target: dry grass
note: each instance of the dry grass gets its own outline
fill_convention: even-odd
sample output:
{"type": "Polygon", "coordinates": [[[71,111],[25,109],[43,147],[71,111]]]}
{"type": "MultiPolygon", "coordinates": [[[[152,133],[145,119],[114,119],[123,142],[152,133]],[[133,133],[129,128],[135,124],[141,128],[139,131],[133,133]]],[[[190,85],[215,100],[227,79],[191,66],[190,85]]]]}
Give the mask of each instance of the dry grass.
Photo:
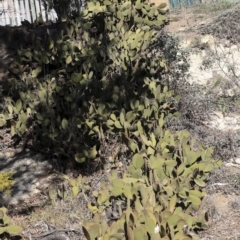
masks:
{"type": "Polygon", "coordinates": [[[87,220],[91,220],[92,216],[91,212],[87,209],[87,202],[83,194],[81,192],[76,198],[71,195],[70,189],[67,190],[68,195],[64,200],[59,198],[54,201],[54,205],[52,205],[50,200],[46,201],[45,200],[45,204],[33,207],[31,206],[19,206],[14,213],[12,211],[12,223],[19,225],[23,228],[25,232],[31,233],[33,235],[41,233],[41,228],[40,231],[36,225],[40,222],[46,223],[50,226],[53,226],[57,229],[74,229],[78,231],[78,233],[70,232],[67,233],[70,239],[82,239],[80,237],[82,234],[82,229],[81,229],[83,222],[87,220]]]}

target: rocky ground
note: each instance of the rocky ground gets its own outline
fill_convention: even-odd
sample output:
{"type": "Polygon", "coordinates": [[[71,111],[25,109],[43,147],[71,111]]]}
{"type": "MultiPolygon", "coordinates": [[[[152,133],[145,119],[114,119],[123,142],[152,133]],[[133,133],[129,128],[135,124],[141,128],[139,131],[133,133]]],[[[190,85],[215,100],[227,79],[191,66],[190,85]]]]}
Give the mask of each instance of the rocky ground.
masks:
{"type": "MultiPolygon", "coordinates": [[[[215,144],[217,151],[216,156],[222,158],[224,162],[222,168],[215,171],[209,179],[207,188],[208,194],[204,201],[200,211],[209,211],[209,226],[207,230],[197,233],[202,240],[213,239],[240,239],[239,223],[240,219],[240,103],[240,77],[239,67],[240,63],[239,35],[240,27],[238,19],[240,15],[240,5],[216,5],[211,5],[173,11],[169,14],[172,20],[166,30],[179,37],[181,41],[181,48],[190,51],[190,68],[187,80],[193,88],[199,89],[197,94],[193,94],[196,101],[210,102],[212,109],[208,120],[204,120],[199,137],[208,145],[215,144]],[[214,99],[222,104],[213,104],[214,99]]],[[[22,225],[26,229],[24,238],[29,239],[30,234],[34,235],[43,231],[38,226],[49,227],[46,223],[62,228],[68,229],[73,228],[81,232],[69,232],[67,238],[72,239],[82,239],[81,222],[91,217],[85,206],[88,200],[84,194],[80,194],[77,199],[68,199],[56,202],[55,206],[51,206],[48,194],[49,189],[61,186],[64,181],[56,172],[63,172],[74,177],[78,172],[64,172],[59,162],[44,154],[40,154],[29,150],[15,147],[8,132],[0,131],[0,170],[16,170],[15,185],[11,197],[1,196],[0,201],[10,209],[10,213],[15,223],[22,225]]],[[[8,66],[11,60],[11,52],[7,51],[5,47],[1,45],[0,57],[2,61],[0,66],[1,72],[0,78],[4,81],[8,66]]],[[[89,184],[96,187],[106,177],[106,173],[98,172],[88,178],[89,184]]],[[[198,109],[200,114],[205,114],[204,110],[198,109]]]]}

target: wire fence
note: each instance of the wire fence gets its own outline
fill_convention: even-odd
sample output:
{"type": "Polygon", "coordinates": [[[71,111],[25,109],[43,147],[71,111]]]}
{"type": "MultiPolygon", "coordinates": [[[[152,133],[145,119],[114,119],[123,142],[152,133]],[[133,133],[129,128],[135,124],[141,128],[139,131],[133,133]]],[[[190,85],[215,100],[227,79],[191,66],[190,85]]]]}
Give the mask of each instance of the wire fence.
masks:
{"type": "Polygon", "coordinates": [[[186,7],[191,6],[195,4],[199,4],[203,2],[205,0],[169,0],[170,8],[173,9],[184,7],[186,7]]]}
{"type": "MultiPolygon", "coordinates": [[[[14,26],[20,26],[22,21],[26,20],[32,23],[41,15],[44,21],[49,20],[53,21],[57,19],[57,14],[53,9],[47,10],[44,6],[43,2],[40,0],[0,0],[0,26],[7,26],[5,25],[14,26]]],[[[169,5],[170,9],[174,9],[191,6],[195,4],[201,4],[209,0],[150,0],[150,2],[154,2],[158,4],[165,2],[169,5]]],[[[240,0],[225,0],[230,2],[232,1],[237,2],[240,0]]],[[[80,0],[82,6],[83,6],[84,0],[80,0]]],[[[209,1],[215,1],[211,0],[209,1]]]]}
{"type": "Polygon", "coordinates": [[[41,0],[0,0],[0,25],[3,26],[9,25],[10,26],[20,26],[22,21],[26,20],[30,22],[31,23],[35,21],[41,15],[44,21],[49,20],[53,20],[53,21],[57,18],[57,14],[56,13],[53,9],[49,11],[46,11],[43,4],[41,0]]]}

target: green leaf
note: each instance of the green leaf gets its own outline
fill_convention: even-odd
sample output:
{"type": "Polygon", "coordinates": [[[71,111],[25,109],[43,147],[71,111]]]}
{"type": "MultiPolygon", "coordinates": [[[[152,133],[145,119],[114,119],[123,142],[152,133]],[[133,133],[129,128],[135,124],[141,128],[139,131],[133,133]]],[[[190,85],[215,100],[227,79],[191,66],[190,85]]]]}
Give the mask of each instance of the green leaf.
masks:
{"type": "Polygon", "coordinates": [[[193,205],[195,205],[200,206],[202,201],[201,200],[200,198],[194,195],[189,195],[189,198],[193,205]]]}
{"type": "Polygon", "coordinates": [[[94,121],[89,121],[87,118],[86,123],[86,125],[90,128],[92,128],[94,123],[96,122],[94,121]]]}
{"type": "Polygon", "coordinates": [[[82,73],[73,73],[71,76],[71,80],[75,83],[77,83],[81,81],[83,76],[82,77],[82,73]]]}
{"type": "Polygon", "coordinates": [[[6,227],[6,232],[7,232],[12,235],[20,234],[23,230],[22,227],[15,225],[11,225],[6,227]]]}
{"type": "Polygon", "coordinates": [[[130,49],[132,50],[138,47],[139,42],[138,39],[136,39],[130,42],[132,43],[130,44],[131,48],[130,49]]]}
{"type": "Polygon", "coordinates": [[[68,125],[68,120],[64,118],[63,117],[61,124],[62,127],[65,131],[67,129],[68,125]]]}
{"type": "Polygon", "coordinates": [[[118,187],[114,187],[111,193],[112,195],[112,196],[116,197],[121,195],[123,192],[123,188],[118,187]]]}
{"type": "Polygon", "coordinates": [[[3,219],[4,224],[10,224],[11,220],[11,218],[9,216],[5,215],[3,219]]]}
{"type": "Polygon", "coordinates": [[[159,167],[155,169],[157,176],[161,179],[165,177],[165,173],[163,167],[159,167]]]}
{"type": "Polygon", "coordinates": [[[186,167],[184,163],[183,163],[179,165],[177,169],[177,175],[180,176],[184,171],[186,167]]]}
{"type": "Polygon", "coordinates": [[[42,68],[43,67],[38,66],[37,68],[33,70],[31,76],[33,77],[31,78],[36,78],[39,74],[40,72],[41,74],[42,68]]]}
{"type": "Polygon", "coordinates": [[[137,152],[136,151],[136,150],[139,151],[139,147],[138,146],[134,141],[130,140],[129,141],[129,145],[133,153],[137,152]]]}
{"type": "Polygon", "coordinates": [[[212,163],[208,163],[204,169],[204,172],[211,172],[214,168],[214,164],[212,163]]]}
{"type": "Polygon", "coordinates": [[[90,79],[88,80],[91,80],[93,76],[93,72],[92,70],[89,74],[88,78],[90,79]]]}
{"type": "Polygon", "coordinates": [[[169,205],[169,210],[173,213],[174,210],[177,202],[177,197],[175,193],[170,200],[169,205]]]}
{"type": "Polygon", "coordinates": [[[145,226],[148,233],[151,235],[154,233],[154,230],[156,226],[156,224],[154,220],[150,218],[149,217],[145,223],[145,226]]]}
{"type": "Polygon", "coordinates": [[[141,169],[143,167],[144,163],[144,161],[143,156],[137,153],[137,154],[134,155],[132,160],[133,166],[137,169],[141,169]]]}
{"type": "Polygon", "coordinates": [[[6,125],[6,120],[4,119],[0,119],[0,127],[2,127],[6,125]]]}
{"type": "Polygon", "coordinates": [[[164,158],[160,157],[155,157],[152,155],[149,160],[150,160],[150,165],[151,169],[163,169],[164,162],[165,162],[164,158]]]}
{"type": "Polygon", "coordinates": [[[115,122],[110,119],[107,120],[107,125],[110,126],[114,125],[115,122]]]}
{"type": "Polygon", "coordinates": [[[57,196],[57,192],[52,188],[50,188],[48,194],[51,200],[55,200],[56,196],[57,196]]]}
{"type": "Polygon", "coordinates": [[[142,141],[146,146],[150,146],[151,145],[151,141],[148,141],[147,137],[145,135],[141,134],[140,136],[142,141]]]}
{"type": "MultiPolygon", "coordinates": [[[[88,203],[88,209],[94,214],[98,212],[98,207],[94,205],[93,205],[90,203],[88,203]]],[[[86,234],[85,236],[87,237],[86,234]]]]}
{"type": "Polygon", "coordinates": [[[174,214],[170,217],[169,217],[168,221],[169,225],[173,226],[174,228],[176,226],[178,221],[180,218],[180,216],[176,214],[174,214]]]}
{"type": "Polygon", "coordinates": [[[124,235],[125,235],[123,231],[122,233],[118,233],[112,234],[108,237],[110,238],[105,238],[102,240],[107,240],[111,239],[112,240],[123,240],[124,239],[124,235]]]}
{"type": "Polygon", "coordinates": [[[115,114],[111,114],[110,117],[114,122],[117,121],[116,115],[115,114]]]}
{"type": "Polygon", "coordinates": [[[24,51],[23,56],[26,56],[28,59],[29,60],[33,59],[32,58],[32,54],[33,56],[32,52],[28,51],[26,52],[25,53],[24,51]]]}
{"type": "Polygon", "coordinates": [[[179,219],[177,223],[177,228],[180,233],[181,233],[181,232],[183,229],[184,225],[186,225],[186,221],[183,219],[179,219]]]}
{"type": "Polygon", "coordinates": [[[115,121],[115,123],[114,124],[116,128],[121,129],[123,128],[119,121],[115,121]]]}
{"type": "Polygon", "coordinates": [[[76,197],[78,195],[79,191],[79,187],[77,186],[73,186],[72,189],[73,196],[76,197]]]}
{"type": "Polygon", "coordinates": [[[85,162],[86,158],[87,157],[82,156],[84,155],[80,153],[76,154],[75,153],[75,157],[74,155],[76,161],[79,163],[81,163],[85,162]]]}
{"type": "Polygon", "coordinates": [[[66,59],[66,63],[67,65],[71,63],[72,61],[72,57],[69,55],[66,59]]]}
{"type": "Polygon", "coordinates": [[[19,98],[16,102],[15,106],[18,112],[20,112],[20,111],[22,108],[22,102],[19,98]]]}
{"type": "Polygon", "coordinates": [[[144,4],[139,1],[137,1],[135,7],[136,9],[141,10],[143,8],[144,4]]]}
{"type": "Polygon", "coordinates": [[[156,146],[156,139],[154,134],[152,133],[151,132],[150,136],[153,148],[154,147],[156,146]]]}
{"type": "Polygon", "coordinates": [[[7,215],[8,209],[4,207],[1,207],[0,210],[4,215],[5,217],[6,213],[7,215]]]}
{"type": "Polygon", "coordinates": [[[46,97],[47,93],[45,89],[43,89],[39,91],[38,94],[39,98],[43,101],[46,101],[46,97]]]}
{"type": "Polygon", "coordinates": [[[184,155],[186,156],[186,164],[191,165],[197,161],[200,156],[201,158],[201,151],[194,152],[193,149],[192,151],[189,145],[185,145],[183,148],[184,155]]]}
{"type": "Polygon", "coordinates": [[[10,114],[13,114],[13,106],[12,105],[8,105],[8,110],[10,114]]]}
{"type": "Polygon", "coordinates": [[[166,210],[161,213],[163,220],[168,220],[172,214],[169,210],[166,210]]]}
{"type": "Polygon", "coordinates": [[[110,6],[114,3],[110,2],[112,1],[106,0],[104,1],[104,5],[109,6],[110,6]]]}
{"type": "Polygon", "coordinates": [[[22,123],[19,129],[19,131],[22,135],[23,134],[26,132],[26,124],[22,123]]]}
{"type": "Polygon", "coordinates": [[[91,240],[96,239],[99,234],[100,229],[98,224],[94,224],[94,225],[90,227],[89,232],[91,240]]]}
{"type": "Polygon", "coordinates": [[[201,187],[205,187],[206,183],[200,178],[195,178],[194,181],[197,185],[201,187]]]}
{"type": "Polygon", "coordinates": [[[143,210],[144,209],[139,199],[139,196],[135,201],[135,208],[138,213],[141,213],[143,210]]]}
{"type": "Polygon", "coordinates": [[[96,144],[93,148],[88,151],[88,158],[93,159],[95,159],[98,153],[96,149],[96,144]]]}
{"type": "Polygon", "coordinates": [[[21,123],[25,124],[27,121],[27,115],[23,112],[22,112],[19,117],[21,122],[21,123]]]}
{"type": "Polygon", "coordinates": [[[131,186],[125,186],[124,190],[123,188],[123,193],[126,198],[132,199],[132,195],[131,186]]]}
{"type": "Polygon", "coordinates": [[[131,177],[127,178],[123,178],[122,181],[123,182],[128,184],[131,183],[135,183],[141,181],[139,182],[143,182],[145,181],[140,179],[134,178],[129,178],[131,177]]]}
{"type": "Polygon", "coordinates": [[[200,198],[203,196],[203,193],[197,190],[189,190],[189,195],[193,195],[196,196],[200,198]]]}
{"type": "Polygon", "coordinates": [[[188,197],[187,192],[189,191],[187,191],[184,189],[182,190],[178,193],[179,197],[184,198],[182,199],[186,199],[188,197]]]}
{"type": "Polygon", "coordinates": [[[135,119],[135,115],[134,115],[133,111],[129,111],[128,113],[127,111],[126,118],[129,123],[130,123],[135,119]]]}
{"type": "Polygon", "coordinates": [[[167,7],[167,4],[165,3],[161,3],[158,7],[159,9],[163,9],[167,7]]]}
{"type": "Polygon", "coordinates": [[[109,198],[109,190],[107,189],[105,189],[101,191],[100,192],[98,196],[98,201],[97,199],[98,204],[102,204],[106,202],[109,198]]]}
{"type": "Polygon", "coordinates": [[[175,167],[177,165],[177,161],[175,160],[166,160],[165,163],[167,167],[175,167]]]}
{"type": "Polygon", "coordinates": [[[148,147],[147,150],[147,155],[154,155],[155,153],[155,149],[151,147],[148,147]]]}
{"type": "Polygon", "coordinates": [[[117,179],[113,179],[112,182],[113,187],[116,188],[114,187],[123,188],[124,186],[124,184],[121,180],[117,179]]]}
{"type": "MultiPolygon", "coordinates": [[[[16,134],[16,130],[14,125],[11,125],[11,134],[14,135],[16,134]]],[[[1,121],[0,119],[0,123],[1,125],[1,121]]]]}
{"type": "Polygon", "coordinates": [[[1,209],[0,211],[0,218],[1,220],[4,216],[4,213],[1,209]]]}
{"type": "Polygon", "coordinates": [[[125,117],[123,112],[121,112],[120,115],[120,122],[122,126],[124,125],[125,121],[125,117]]]}
{"type": "Polygon", "coordinates": [[[146,236],[141,228],[137,228],[136,230],[136,227],[133,231],[134,237],[134,239],[139,240],[145,240],[147,236],[146,236]]]}

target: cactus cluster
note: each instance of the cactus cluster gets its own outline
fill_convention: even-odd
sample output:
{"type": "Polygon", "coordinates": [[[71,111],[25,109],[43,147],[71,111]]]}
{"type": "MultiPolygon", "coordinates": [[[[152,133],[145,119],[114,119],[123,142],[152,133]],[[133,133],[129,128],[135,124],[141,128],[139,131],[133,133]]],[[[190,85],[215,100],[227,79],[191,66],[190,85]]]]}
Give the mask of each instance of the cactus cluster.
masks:
{"type": "Polygon", "coordinates": [[[196,144],[187,131],[179,132],[174,134],[167,130],[162,129],[163,122],[161,118],[156,125],[156,132],[145,132],[143,127],[142,133],[137,132],[139,142],[138,143],[139,148],[133,148],[134,153],[130,166],[120,179],[118,171],[113,171],[109,179],[110,185],[102,185],[102,189],[93,193],[96,198],[96,203],[89,204],[89,208],[95,216],[93,222],[85,222],[84,227],[85,235],[87,239],[192,239],[198,239],[198,237],[184,234],[184,229],[186,226],[192,230],[205,228],[207,217],[205,214],[194,216],[191,214],[199,209],[202,200],[206,193],[204,190],[205,185],[205,181],[210,172],[221,165],[221,161],[213,161],[212,157],[213,148],[205,148],[199,144],[196,144]],[[109,226],[104,219],[108,214],[109,209],[120,217],[109,226]]]}
{"type": "MultiPolygon", "coordinates": [[[[9,77],[9,87],[12,97],[5,97],[6,111],[0,115],[0,126],[4,126],[10,121],[12,134],[22,136],[30,132],[34,143],[44,142],[46,146],[50,146],[55,152],[67,155],[74,154],[77,161],[83,162],[87,159],[92,159],[97,156],[96,147],[100,125],[106,132],[108,127],[105,122],[106,117],[122,108],[126,109],[126,115],[129,108],[128,99],[131,99],[131,109],[135,101],[137,105],[131,110],[136,110],[139,96],[148,96],[145,76],[153,76],[156,80],[160,73],[165,71],[166,66],[163,52],[155,54],[154,47],[158,42],[160,31],[167,21],[165,15],[164,4],[159,6],[151,5],[146,1],[126,1],[108,0],[106,1],[89,1],[84,11],[76,18],[70,19],[61,25],[63,30],[53,33],[47,30],[44,39],[32,33],[29,37],[29,45],[18,49],[18,56],[12,72],[18,72],[17,79],[15,74],[9,77]],[[34,128],[34,133],[28,130],[34,128]],[[85,143],[83,147],[80,138],[85,143]]],[[[139,108],[143,107],[142,103],[139,108]]],[[[149,110],[145,110],[146,114],[149,110]]]]}
{"type": "Polygon", "coordinates": [[[0,208],[0,236],[3,236],[3,234],[16,235],[21,233],[22,232],[22,228],[21,227],[16,225],[12,225],[10,224],[11,220],[9,216],[7,214],[7,209],[5,207],[1,207],[3,208],[0,208]]]}

